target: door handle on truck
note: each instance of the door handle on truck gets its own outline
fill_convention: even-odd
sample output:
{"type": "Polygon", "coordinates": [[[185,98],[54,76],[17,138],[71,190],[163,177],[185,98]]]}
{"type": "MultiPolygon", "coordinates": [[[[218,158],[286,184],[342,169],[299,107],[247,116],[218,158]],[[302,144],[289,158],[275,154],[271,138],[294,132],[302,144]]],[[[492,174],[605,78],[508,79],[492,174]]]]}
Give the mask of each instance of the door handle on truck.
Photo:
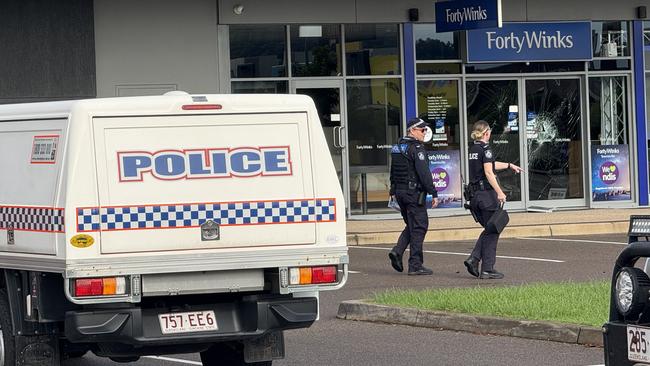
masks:
{"type": "Polygon", "coordinates": [[[343,126],[339,126],[341,127],[338,127],[338,132],[339,144],[339,148],[344,148],[345,146],[345,144],[343,142],[344,140],[342,132],[344,127],[343,126]]]}

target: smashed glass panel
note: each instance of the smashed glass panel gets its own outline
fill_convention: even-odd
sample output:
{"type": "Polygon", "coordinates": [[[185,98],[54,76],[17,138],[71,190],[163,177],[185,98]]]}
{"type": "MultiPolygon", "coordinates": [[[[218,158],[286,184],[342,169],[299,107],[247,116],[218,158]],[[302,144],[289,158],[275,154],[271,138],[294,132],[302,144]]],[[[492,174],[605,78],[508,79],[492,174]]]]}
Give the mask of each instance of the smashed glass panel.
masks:
{"type": "MultiPolygon", "coordinates": [[[[466,82],[467,100],[468,141],[472,141],[469,135],[472,130],[472,125],[479,120],[485,120],[493,130],[490,145],[498,161],[509,162],[520,165],[518,90],[517,80],[487,80],[485,81],[470,81],[466,82]]],[[[499,182],[509,201],[521,201],[521,185],[520,176],[508,169],[498,173],[499,182]]]]}
{"type": "Polygon", "coordinates": [[[542,200],[580,198],[584,198],[582,152],[581,121],[580,86],[579,79],[544,79],[540,80],[526,80],[526,110],[525,121],[528,164],[529,200],[542,200]]]}

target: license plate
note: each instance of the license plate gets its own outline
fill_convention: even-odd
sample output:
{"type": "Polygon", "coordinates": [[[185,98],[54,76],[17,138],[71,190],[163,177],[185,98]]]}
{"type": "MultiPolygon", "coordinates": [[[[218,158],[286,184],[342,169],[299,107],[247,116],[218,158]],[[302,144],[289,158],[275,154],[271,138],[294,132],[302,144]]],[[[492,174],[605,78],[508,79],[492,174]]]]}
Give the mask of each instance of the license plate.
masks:
{"type": "Polygon", "coordinates": [[[214,311],[196,311],[194,312],[171,313],[158,315],[162,333],[165,334],[182,333],[193,332],[212,331],[218,329],[214,311]]]}
{"type": "Polygon", "coordinates": [[[631,326],[627,326],[627,337],[628,359],[631,361],[646,362],[650,363],[650,328],[631,326]]]}

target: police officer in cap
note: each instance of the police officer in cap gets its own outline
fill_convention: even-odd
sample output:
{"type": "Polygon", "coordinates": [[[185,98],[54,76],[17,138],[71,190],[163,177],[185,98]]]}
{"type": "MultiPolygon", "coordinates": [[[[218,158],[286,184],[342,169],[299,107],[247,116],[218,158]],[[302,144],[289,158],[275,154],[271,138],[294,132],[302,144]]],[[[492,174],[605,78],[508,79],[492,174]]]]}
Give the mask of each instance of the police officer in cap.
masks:
{"type": "MultiPolygon", "coordinates": [[[[470,201],[471,209],[480,224],[484,227],[496,210],[506,201],[506,197],[497,180],[495,172],[499,170],[512,169],[515,173],[519,173],[523,170],[515,164],[496,161],[493,153],[488,144],[491,134],[491,130],[487,122],[480,120],[473,124],[471,137],[474,141],[469,150],[469,183],[472,196],[470,201]]],[[[496,252],[499,233],[494,233],[483,230],[479,237],[471,254],[464,264],[471,275],[484,279],[501,279],[505,276],[494,268],[496,257],[496,252]],[[479,263],[481,263],[481,271],[479,272],[479,263]]]]}
{"type": "Polygon", "coordinates": [[[432,195],[433,199],[432,206],[436,207],[438,203],[437,194],[429,167],[429,163],[427,153],[422,143],[429,126],[424,121],[418,118],[407,121],[407,135],[399,140],[397,145],[393,146],[391,153],[391,164],[390,179],[391,183],[390,194],[396,199],[406,226],[400,236],[396,245],[389,253],[389,258],[394,269],[399,272],[403,272],[402,255],[410,244],[410,253],[408,275],[430,275],[434,272],[423,266],[423,251],[422,246],[429,222],[426,205],[426,193],[432,195]]]}

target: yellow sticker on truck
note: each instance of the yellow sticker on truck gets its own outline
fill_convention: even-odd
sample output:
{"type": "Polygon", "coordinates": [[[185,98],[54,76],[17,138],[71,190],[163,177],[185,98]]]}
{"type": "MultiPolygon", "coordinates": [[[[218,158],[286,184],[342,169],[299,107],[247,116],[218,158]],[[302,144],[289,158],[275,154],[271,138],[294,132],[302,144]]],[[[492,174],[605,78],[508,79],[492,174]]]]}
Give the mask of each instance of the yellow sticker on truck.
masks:
{"type": "Polygon", "coordinates": [[[74,236],[70,239],[70,241],[71,245],[78,248],[84,248],[92,246],[94,243],[94,239],[92,236],[85,234],[79,234],[74,236]]]}

